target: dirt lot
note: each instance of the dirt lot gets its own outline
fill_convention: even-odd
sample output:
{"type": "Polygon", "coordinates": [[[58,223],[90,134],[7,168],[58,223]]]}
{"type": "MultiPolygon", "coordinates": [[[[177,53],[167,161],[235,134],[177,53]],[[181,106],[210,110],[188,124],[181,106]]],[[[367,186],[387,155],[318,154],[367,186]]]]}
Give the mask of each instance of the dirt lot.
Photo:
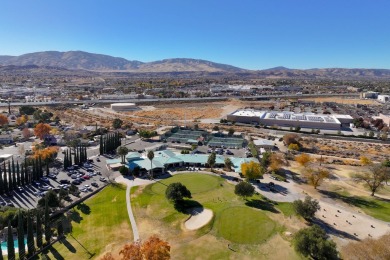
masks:
{"type": "Polygon", "coordinates": [[[320,98],[308,98],[304,100],[310,100],[314,101],[318,103],[323,102],[332,102],[344,104],[355,104],[374,105],[378,105],[378,103],[376,100],[370,99],[352,99],[336,97],[324,97],[320,98]]]}

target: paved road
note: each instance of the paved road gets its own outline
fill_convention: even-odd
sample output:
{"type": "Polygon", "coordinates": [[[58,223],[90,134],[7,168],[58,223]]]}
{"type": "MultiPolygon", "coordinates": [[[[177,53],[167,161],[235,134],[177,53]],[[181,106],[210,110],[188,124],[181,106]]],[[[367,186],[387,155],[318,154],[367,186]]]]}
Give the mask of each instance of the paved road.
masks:
{"type": "MultiPolygon", "coordinates": [[[[299,95],[295,94],[264,95],[254,96],[245,96],[243,97],[239,96],[217,97],[188,98],[165,98],[143,99],[130,99],[120,100],[116,99],[112,100],[83,100],[75,101],[65,100],[61,101],[39,102],[11,102],[11,106],[48,106],[52,105],[77,104],[105,103],[124,103],[128,102],[139,103],[167,102],[186,101],[220,101],[230,99],[255,100],[275,98],[297,98],[320,97],[342,96],[353,97],[357,97],[360,95],[353,93],[331,94],[303,94],[299,95]]],[[[9,103],[0,103],[0,107],[7,107],[9,103]]]]}

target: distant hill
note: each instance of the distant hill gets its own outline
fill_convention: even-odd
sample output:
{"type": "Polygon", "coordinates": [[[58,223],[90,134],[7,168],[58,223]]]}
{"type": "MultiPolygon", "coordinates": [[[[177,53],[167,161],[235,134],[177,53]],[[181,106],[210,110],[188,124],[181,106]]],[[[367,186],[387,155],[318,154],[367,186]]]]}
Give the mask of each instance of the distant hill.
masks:
{"type": "Polygon", "coordinates": [[[103,71],[121,71],[142,73],[143,72],[222,72],[239,72],[244,70],[231,66],[198,59],[168,59],[146,63],[138,61],[130,61],[123,58],[114,57],[106,55],[89,53],[80,51],[59,52],[55,51],[46,51],[26,54],[18,56],[0,56],[0,65],[6,66],[9,65],[19,66],[34,65],[48,67],[60,67],[68,69],[78,69],[105,72],[103,71]]]}
{"type": "Polygon", "coordinates": [[[100,73],[128,73],[127,76],[159,76],[204,77],[210,76],[217,77],[224,77],[225,75],[234,76],[241,78],[274,78],[309,79],[390,79],[390,70],[384,69],[355,69],[335,68],[313,69],[300,70],[281,66],[263,70],[247,70],[232,66],[199,59],[177,58],[163,60],[151,62],[132,61],[118,57],[113,57],[108,55],[96,54],[80,51],[70,51],[66,52],[50,51],[31,53],[18,56],[0,56],[0,66],[3,66],[0,70],[3,74],[12,75],[12,72],[22,75],[23,71],[30,73],[36,74],[81,75],[100,73]]]}

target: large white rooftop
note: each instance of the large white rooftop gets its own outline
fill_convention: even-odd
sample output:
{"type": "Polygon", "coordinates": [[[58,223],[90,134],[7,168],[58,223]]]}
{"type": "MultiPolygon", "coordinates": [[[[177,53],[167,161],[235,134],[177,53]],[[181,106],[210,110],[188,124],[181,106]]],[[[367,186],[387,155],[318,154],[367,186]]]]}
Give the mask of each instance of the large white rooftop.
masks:
{"type": "Polygon", "coordinates": [[[234,114],[232,115],[239,116],[256,117],[261,117],[267,112],[262,111],[250,110],[238,110],[232,113],[234,114]]]}

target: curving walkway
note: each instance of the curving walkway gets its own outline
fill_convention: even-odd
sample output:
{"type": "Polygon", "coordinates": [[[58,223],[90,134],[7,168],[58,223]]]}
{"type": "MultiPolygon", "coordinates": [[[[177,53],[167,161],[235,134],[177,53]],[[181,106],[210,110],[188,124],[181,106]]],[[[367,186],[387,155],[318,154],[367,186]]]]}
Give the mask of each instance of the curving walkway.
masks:
{"type": "Polygon", "coordinates": [[[132,209],[131,204],[131,196],[130,191],[131,193],[131,188],[134,186],[144,185],[152,183],[154,181],[142,180],[143,179],[131,180],[127,179],[122,176],[118,176],[115,180],[116,182],[125,184],[127,186],[126,191],[126,201],[127,209],[131,226],[133,233],[134,241],[136,242],[140,240],[138,228],[135,219],[132,209]]]}

